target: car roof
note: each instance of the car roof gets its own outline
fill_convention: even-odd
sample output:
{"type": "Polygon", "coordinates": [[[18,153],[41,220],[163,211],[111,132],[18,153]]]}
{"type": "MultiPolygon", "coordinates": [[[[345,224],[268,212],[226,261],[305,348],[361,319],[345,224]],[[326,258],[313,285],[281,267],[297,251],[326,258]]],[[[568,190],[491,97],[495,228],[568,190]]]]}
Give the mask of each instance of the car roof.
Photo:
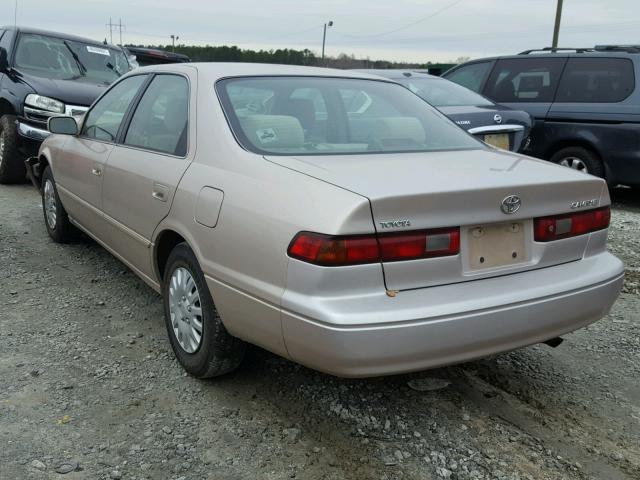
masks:
{"type": "Polygon", "coordinates": [[[103,47],[104,48],[121,49],[118,45],[106,44],[100,41],[84,37],[77,36],[64,33],[27,27],[4,26],[0,28],[3,30],[12,30],[23,33],[48,36],[66,39],[73,41],[81,42],[103,47]]]}
{"type": "MultiPolygon", "coordinates": [[[[486,57],[475,59],[463,63],[459,65],[471,64],[481,62],[508,59],[545,58],[630,58],[637,57],[640,51],[637,52],[632,49],[624,50],[613,48],[607,50],[603,49],[597,50],[593,48],[568,48],[566,49],[559,49],[556,51],[541,49],[528,50],[517,54],[486,57]]],[[[452,70],[458,67],[458,64],[450,70],[452,70]]]]}
{"type": "Polygon", "coordinates": [[[352,70],[344,70],[328,68],[304,66],[274,64],[223,62],[194,62],[192,63],[153,65],[137,68],[132,72],[186,72],[194,69],[198,71],[199,75],[206,77],[214,81],[224,78],[235,77],[278,76],[300,76],[346,78],[366,79],[382,81],[388,80],[379,76],[352,70]]]}

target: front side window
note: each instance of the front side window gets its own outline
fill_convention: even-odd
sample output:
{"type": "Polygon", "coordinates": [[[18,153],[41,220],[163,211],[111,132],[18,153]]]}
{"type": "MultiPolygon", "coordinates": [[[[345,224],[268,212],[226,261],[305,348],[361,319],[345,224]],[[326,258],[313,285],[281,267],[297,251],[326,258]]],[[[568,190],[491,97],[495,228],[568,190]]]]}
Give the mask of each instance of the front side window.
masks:
{"type": "Polygon", "coordinates": [[[247,77],[221,80],[216,85],[222,104],[236,138],[248,150],[263,154],[322,155],[356,153],[413,152],[482,148],[481,144],[404,87],[390,82],[359,79],[315,77],[247,77]]]}
{"type": "Polygon", "coordinates": [[[491,66],[491,62],[480,62],[463,66],[455,70],[450,74],[445,76],[446,79],[456,83],[476,92],[480,92],[483,83],[488,73],[491,66]]]}
{"type": "Polygon", "coordinates": [[[170,154],[180,156],[186,155],[187,147],[187,128],[188,120],[189,88],[187,80],[183,77],[178,75],[158,75],[152,80],[141,99],[133,116],[126,135],[124,143],[128,145],[170,154]]]}
{"type": "Polygon", "coordinates": [[[565,68],[556,97],[556,102],[576,102],[609,103],[620,102],[626,98],[633,92],[635,84],[633,64],[631,60],[620,58],[570,58],[565,68]]]}
{"type": "Polygon", "coordinates": [[[397,80],[408,88],[413,92],[435,107],[457,106],[491,106],[494,104],[480,95],[462,86],[447,80],[412,77],[401,79],[397,80]]]}
{"type": "Polygon", "coordinates": [[[137,75],[124,79],[103,95],[88,113],[84,122],[81,135],[87,137],[109,142],[115,141],[120,125],[129,106],[139,89],[146,79],[146,75],[137,75]]]}
{"type": "Polygon", "coordinates": [[[121,49],[103,45],[96,45],[74,40],[37,34],[28,34],[24,33],[19,36],[14,62],[15,69],[36,76],[55,79],[76,80],[104,84],[109,84],[131,69],[124,53],[121,49]]]}
{"type": "Polygon", "coordinates": [[[485,92],[488,97],[499,103],[520,102],[552,102],[565,59],[561,58],[539,58],[523,57],[525,58],[499,60],[493,70],[485,88],[485,92]]]}

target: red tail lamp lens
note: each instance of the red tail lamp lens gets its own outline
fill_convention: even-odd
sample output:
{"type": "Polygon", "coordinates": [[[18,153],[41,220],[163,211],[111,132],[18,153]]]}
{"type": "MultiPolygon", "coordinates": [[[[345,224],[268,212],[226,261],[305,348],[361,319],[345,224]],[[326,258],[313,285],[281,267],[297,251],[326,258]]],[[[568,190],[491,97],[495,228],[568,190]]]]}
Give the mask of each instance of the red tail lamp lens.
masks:
{"type": "Polygon", "coordinates": [[[289,256],[310,263],[323,266],[340,266],[382,262],[390,262],[442,256],[455,255],[459,253],[460,241],[459,228],[450,228],[420,231],[397,234],[340,236],[332,236],[309,232],[300,232],[292,241],[288,249],[289,256]]]}
{"type": "Polygon", "coordinates": [[[535,241],[542,242],[547,242],[576,236],[608,228],[611,216],[610,207],[607,207],[576,213],[554,216],[542,217],[534,219],[534,235],[535,241]]]}

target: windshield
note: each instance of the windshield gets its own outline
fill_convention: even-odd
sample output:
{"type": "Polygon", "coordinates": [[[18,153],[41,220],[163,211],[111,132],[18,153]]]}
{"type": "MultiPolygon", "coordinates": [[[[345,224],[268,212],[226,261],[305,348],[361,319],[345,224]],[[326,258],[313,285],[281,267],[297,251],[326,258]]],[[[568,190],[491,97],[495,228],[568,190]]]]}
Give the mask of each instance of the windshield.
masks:
{"type": "Polygon", "coordinates": [[[129,65],[122,50],[111,47],[80,42],[73,40],[36,34],[21,34],[15,56],[15,67],[23,72],[42,77],[57,79],[83,79],[99,83],[109,84],[129,70],[129,65]]]}
{"type": "Polygon", "coordinates": [[[299,155],[332,155],[354,153],[412,152],[482,148],[481,144],[441,114],[400,85],[383,81],[321,77],[245,77],[220,80],[216,87],[235,136],[245,149],[262,154],[299,155]]]}
{"type": "Polygon", "coordinates": [[[452,106],[491,106],[494,104],[482,96],[466,88],[447,80],[426,78],[411,77],[395,80],[407,87],[416,94],[432,105],[437,107],[452,106]]]}

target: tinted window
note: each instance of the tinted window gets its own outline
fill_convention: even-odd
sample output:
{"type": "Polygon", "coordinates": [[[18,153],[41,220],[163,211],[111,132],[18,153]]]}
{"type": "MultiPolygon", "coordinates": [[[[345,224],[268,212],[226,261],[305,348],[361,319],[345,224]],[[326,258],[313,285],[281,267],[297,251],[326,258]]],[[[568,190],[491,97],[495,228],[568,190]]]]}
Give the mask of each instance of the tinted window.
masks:
{"type": "Polygon", "coordinates": [[[131,120],[124,143],[128,145],[181,156],[185,156],[187,149],[187,127],[189,96],[188,82],[184,77],[176,75],[160,75],[155,77],[148,87],[141,99],[131,120]]]}
{"type": "Polygon", "coordinates": [[[552,102],[565,58],[535,58],[527,57],[520,59],[506,59],[498,61],[488,81],[485,91],[487,96],[497,102],[552,102]]]}
{"type": "Polygon", "coordinates": [[[224,108],[236,137],[246,149],[262,154],[335,155],[350,153],[369,153],[448,150],[482,148],[478,142],[404,87],[390,82],[342,78],[304,77],[257,77],[229,79],[218,82],[217,87],[224,108]]]}
{"type": "Polygon", "coordinates": [[[634,74],[632,61],[628,59],[612,58],[570,58],[565,68],[556,97],[556,102],[618,102],[623,100],[631,94],[634,88],[634,74]]]}
{"type": "Polygon", "coordinates": [[[105,94],[94,106],[88,113],[82,129],[82,135],[88,137],[111,142],[115,140],[117,133],[125,114],[132,100],[140,87],[146,78],[146,75],[137,75],[125,79],[116,85],[105,94]]]}
{"type": "Polygon", "coordinates": [[[398,82],[406,86],[413,92],[435,107],[449,106],[491,106],[494,104],[480,95],[462,86],[447,80],[427,78],[414,77],[399,79],[398,82]]]}
{"type": "Polygon", "coordinates": [[[488,74],[491,64],[491,62],[481,62],[464,66],[457,69],[450,74],[445,76],[445,78],[458,84],[477,92],[481,90],[483,82],[488,74]]]}

